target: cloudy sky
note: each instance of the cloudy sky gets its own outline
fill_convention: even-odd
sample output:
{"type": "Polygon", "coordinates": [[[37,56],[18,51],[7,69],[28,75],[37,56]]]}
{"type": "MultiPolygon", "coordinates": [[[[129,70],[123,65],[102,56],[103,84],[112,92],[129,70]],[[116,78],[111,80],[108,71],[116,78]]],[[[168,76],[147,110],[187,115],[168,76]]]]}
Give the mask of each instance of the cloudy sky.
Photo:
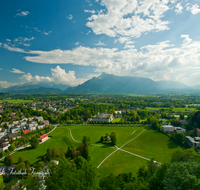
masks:
{"type": "Polygon", "coordinates": [[[1,28],[0,33],[0,86],[5,88],[13,85],[31,82],[35,83],[42,82],[51,82],[75,86],[95,76],[99,76],[103,72],[111,73],[116,75],[125,76],[135,76],[148,77],[154,80],[174,80],[182,82],[190,86],[200,84],[200,0],[66,0],[50,0],[46,1],[32,0],[9,0],[7,1],[0,1],[0,24],[1,28]]]}

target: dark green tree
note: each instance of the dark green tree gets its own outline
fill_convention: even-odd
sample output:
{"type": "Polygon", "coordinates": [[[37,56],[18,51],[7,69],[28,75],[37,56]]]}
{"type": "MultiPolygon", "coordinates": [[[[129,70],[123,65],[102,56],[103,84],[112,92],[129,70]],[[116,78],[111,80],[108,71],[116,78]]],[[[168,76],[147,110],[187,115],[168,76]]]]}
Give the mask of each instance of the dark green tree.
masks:
{"type": "Polygon", "coordinates": [[[35,136],[33,136],[30,141],[31,147],[34,148],[38,147],[39,143],[39,141],[37,137],[35,136]]]}

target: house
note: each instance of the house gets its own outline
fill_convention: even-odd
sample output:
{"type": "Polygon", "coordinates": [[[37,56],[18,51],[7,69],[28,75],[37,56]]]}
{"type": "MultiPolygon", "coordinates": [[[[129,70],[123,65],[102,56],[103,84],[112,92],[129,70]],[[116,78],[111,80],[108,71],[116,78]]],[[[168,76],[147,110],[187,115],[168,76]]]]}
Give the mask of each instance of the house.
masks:
{"type": "Polygon", "coordinates": [[[15,133],[11,134],[8,134],[7,136],[10,142],[11,139],[12,140],[16,140],[17,134],[15,133]]]}
{"type": "Polygon", "coordinates": [[[58,111],[56,110],[58,109],[54,108],[50,107],[52,108],[48,108],[54,112],[58,111]]]}
{"type": "Polygon", "coordinates": [[[30,130],[27,130],[23,131],[23,134],[26,134],[30,132],[30,130]]]}
{"type": "Polygon", "coordinates": [[[17,133],[21,131],[21,128],[19,127],[12,127],[10,130],[11,133],[17,133]]]}
{"type": "Polygon", "coordinates": [[[185,125],[187,122],[185,119],[183,120],[180,119],[179,122],[181,125],[185,125]]]}
{"type": "Polygon", "coordinates": [[[162,127],[162,131],[166,133],[169,133],[174,132],[175,129],[176,128],[171,125],[163,125],[162,127]]]}
{"type": "Polygon", "coordinates": [[[114,118],[114,117],[112,113],[98,113],[98,115],[93,117],[92,120],[93,121],[108,122],[112,122],[114,118]]]}
{"type": "Polygon", "coordinates": [[[44,134],[40,136],[39,139],[42,143],[43,142],[47,140],[48,139],[48,135],[46,134],[44,134]]]}
{"type": "Polygon", "coordinates": [[[179,127],[175,127],[174,132],[179,132],[186,133],[186,129],[179,127]]]}
{"type": "Polygon", "coordinates": [[[194,147],[195,149],[196,150],[199,145],[200,147],[200,137],[194,137],[194,138],[190,136],[185,136],[185,142],[189,148],[190,148],[194,147]]]}
{"type": "Polygon", "coordinates": [[[38,123],[39,122],[43,122],[43,117],[36,117],[38,123]]]}
{"type": "Polygon", "coordinates": [[[6,151],[4,150],[8,149],[9,145],[10,146],[9,142],[9,138],[6,136],[5,136],[1,138],[0,141],[0,151],[6,151]]]}
{"type": "Polygon", "coordinates": [[[122,118],[122,112],[120,111],[115,111],[115,118],[122,118]]]}
{"type": "Polygon", "coordinates": [[[44,120],[43,123],[45,126],[49,126],[49,121],[48,120],[44,120]]]}
{"type": "Polygon", "coordinates": [[[43,129],[44,127],[44,125],[39,125],[38,124],[37,129],[43,129]]]}

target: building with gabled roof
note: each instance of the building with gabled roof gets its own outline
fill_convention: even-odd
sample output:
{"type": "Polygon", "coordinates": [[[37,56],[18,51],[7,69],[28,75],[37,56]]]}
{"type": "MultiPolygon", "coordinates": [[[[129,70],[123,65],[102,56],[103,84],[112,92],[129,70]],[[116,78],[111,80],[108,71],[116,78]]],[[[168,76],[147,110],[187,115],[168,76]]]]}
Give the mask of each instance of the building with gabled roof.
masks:
{"type": "Polygon", "coordinates": [[[42,143],[43,142],[47,140],[48,139],[48,135],[46,134],[44,134],[40,136],[39,139],[42,143]]]}

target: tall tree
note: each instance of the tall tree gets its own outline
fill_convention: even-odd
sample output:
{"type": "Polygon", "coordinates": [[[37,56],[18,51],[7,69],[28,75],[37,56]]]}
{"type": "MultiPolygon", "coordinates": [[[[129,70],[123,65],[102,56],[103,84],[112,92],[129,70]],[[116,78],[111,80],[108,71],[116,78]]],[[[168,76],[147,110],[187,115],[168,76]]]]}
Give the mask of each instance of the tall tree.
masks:
{"type": "Polygon", "coordinates": [[[39,143],[39,141],[37,137],[35,136],[33,136],[30,141],[31,147],[34,148],[38,147],[39,143]]]}

